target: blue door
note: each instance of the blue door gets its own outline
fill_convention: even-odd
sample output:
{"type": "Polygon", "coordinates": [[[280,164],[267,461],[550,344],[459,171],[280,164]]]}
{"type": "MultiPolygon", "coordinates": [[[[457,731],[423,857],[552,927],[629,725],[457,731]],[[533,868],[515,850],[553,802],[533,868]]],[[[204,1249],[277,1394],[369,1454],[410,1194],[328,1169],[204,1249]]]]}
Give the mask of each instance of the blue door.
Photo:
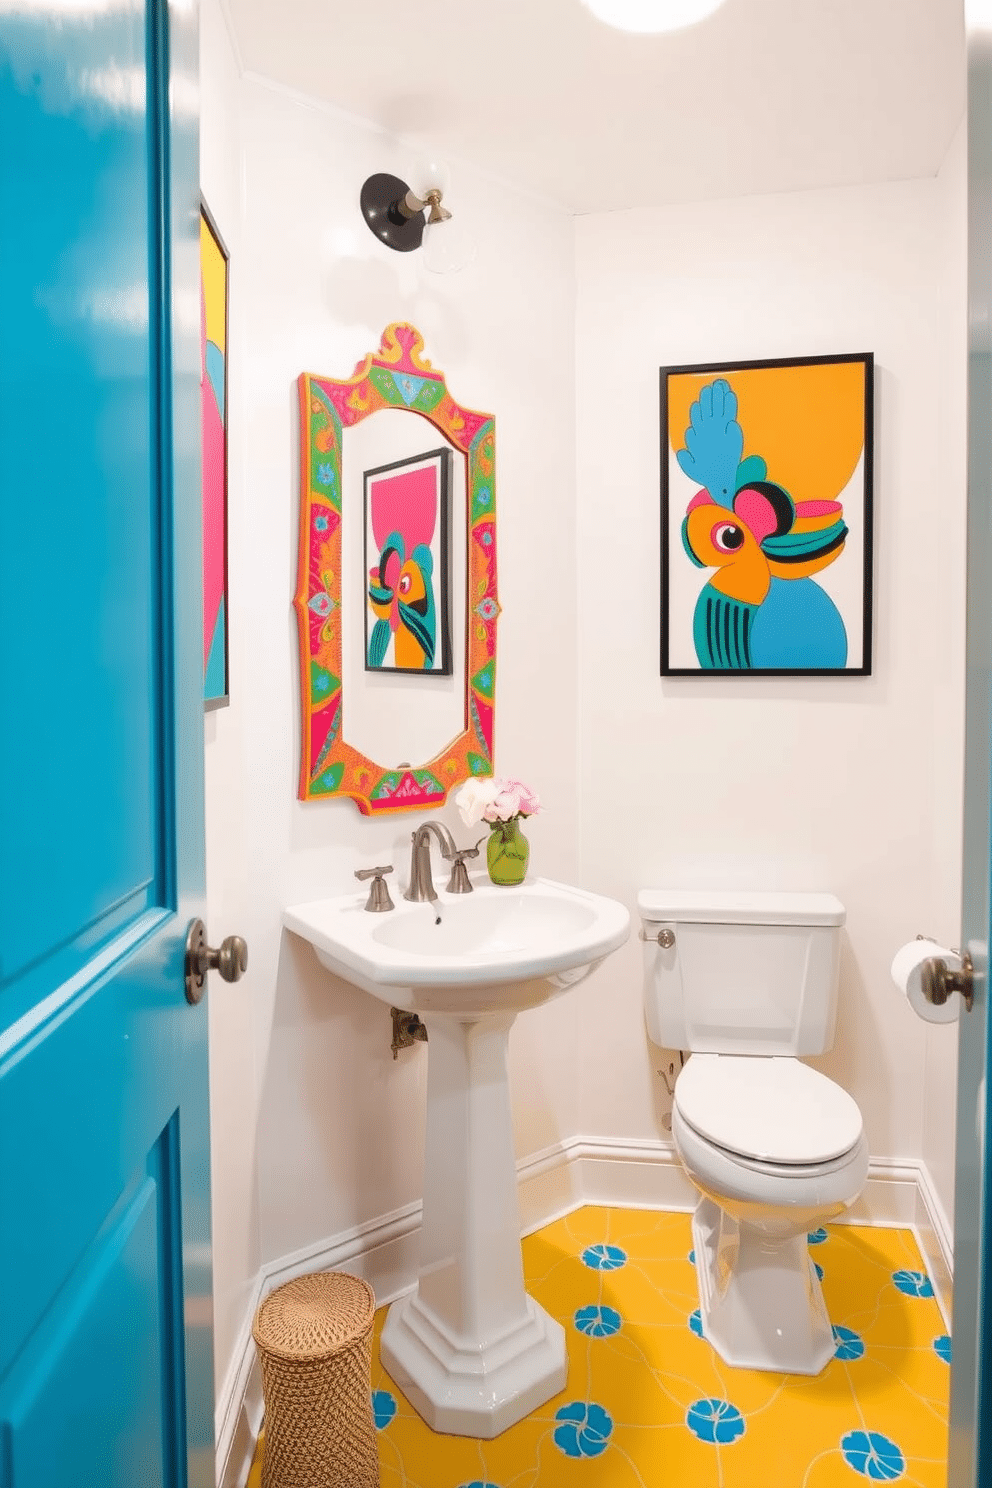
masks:
{"type": "Polygon", "coordinates": [[[13,1488],[131,1488],[214,1483],[206,1008],[186,1002],[183,971],[187,922],[203,912],[202,663],[200,634],[197,13],[191,0],[12,0],[0,17],[0,1486],[13,1488]]]}

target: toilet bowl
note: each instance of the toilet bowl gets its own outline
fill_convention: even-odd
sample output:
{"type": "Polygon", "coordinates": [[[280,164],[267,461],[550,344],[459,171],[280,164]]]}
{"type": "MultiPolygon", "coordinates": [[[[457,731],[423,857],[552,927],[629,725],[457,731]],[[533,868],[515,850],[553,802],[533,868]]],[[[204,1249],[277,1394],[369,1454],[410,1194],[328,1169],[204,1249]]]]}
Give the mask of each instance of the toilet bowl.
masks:
{"type": "Polygon", "coordinates": [[[859,1108],[848,1092],[800,1058],[829,1049],[835,1032],[842,905],[829,894],[643,890],[638,901],[644,926],[645,1008],[649,1034],[661,1047],[690,1053],[673,1088],[672,1133],[678,1155],[700,1198],[692,1222],[702,1334],[731,1366],[816,1375],[835,1353],[834,1337],[807,1236],[854,1204],[867,1180],[868,1155],[859,1108]]]}
{"type": "Polygon", "coordinates": [[[803,1374],[818,1374],[835,1352],[835,1340],[806,1236],[842,1213],[860,1196],[868,1171],[868,1153],[858,1106],[838,1085],[795,1059],[696,1054],[690,1059],[676,1083],[671,1126],[676,1149],[689,1177],[702,1196],[693,1219],[694,1260],[698,1279],[702,1333],[731,1366],[803,1374]]]}

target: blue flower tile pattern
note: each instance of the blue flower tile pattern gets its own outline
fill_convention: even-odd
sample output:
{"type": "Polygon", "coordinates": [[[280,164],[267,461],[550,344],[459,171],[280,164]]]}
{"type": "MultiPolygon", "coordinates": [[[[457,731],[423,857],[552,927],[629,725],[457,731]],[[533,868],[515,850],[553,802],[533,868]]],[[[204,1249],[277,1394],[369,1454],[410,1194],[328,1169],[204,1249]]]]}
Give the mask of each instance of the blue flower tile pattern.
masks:
{"type": "Polygon", "coordinates": [[[818,1263],[814,1261],[814,1268],[818,1278],[821,1282],[824,1278],[825,1273],[823,1267],[818,1263]]]}
{"type": "Polygon", "coordinates": [[[723,1445],[730,1444],[745,1433],[745,1421],[740,1411],[729,1402],[712,1398],[704,1398],[696,1401],[690,1406],[686,1416],[686,1426],[701,1441],[723,1445]]]}
{"type": "Polygon", "coordinates": [[[556,1413],[555,1420],[560,1423],[554,1431],[554,1442],[565,1455],[572,1458],[589,1458],[601,1455],[606,1449],[613,1431],[613,1420],[602,1406],[591,1402],[574,1401],[562,1406],[556,1413]]]}
{"type": "Polygon", "coordinates": [[[589,1269],[604,1271],[611,1271],[623,1267],[627,1261],[627,1253],[618,1246],[607,1244],[596,1244],[586,1248],[582,1254],[582,1261],[589,1269]]]}
{"type": "Polygon", "coordinates": [[[814,1231],[808,1233],[807,1238],[808,1244],[813,1245],[818,1245],[827,1241],[828,1237],[828,1232],[824,1227],[820,1227],[814,1231]]]}
{"type": "Polygon", "coordinates": [[[934,1296],[933,1288],[929,1278],[924,1271],[912,1270],[898,1270],[891,1275],[893,1282],[898,1290],[905,1295],[923,1298],[930,1298],[934,1296]]]}
{"type": "Polygon", "coordinates": [[[598,1306],[590,1305],[577,1310],[574,1316],[574,1326],[581,1332],[591,1337],[609,1337],[619,1332],[622,1325],[621,1315],[614,1309],[607,1306],[598,1306]]]}
{"type": "Polygon", "coordinates": [[[841,1325],[834,1325],[832,1330],[836,1344],[835,1357],[843,1361],[847,1362],[859,1359],[864,1356],[865,1350],[864,1341],[856,1331],[841,1325]]]}
{"type": "MultiPolygon", "coordinates": [[[[428,1427],[383,1366],[379,1344],[386,1308],[378,1310],[372,1344],[371,1401],[383,1488],[725,1488],[947,1488],[947,1402],[952,1341],[913,1234],[903,1230],[830,1224],[827,1241],[810,1239],[810,1274],[814,1256],[826,1260],[823,1294],[833,1331],[833,1357],[816,1377],[787,1379],[778,1373],[724,1368],[705,1336],[693,1270],[686,1264],[692,1242],[690,1215],[586,1207],[551,1223],[522,1242],[528,1290],[564,1328],[569,1367],[566,1391],[490,1441],[438,1435],[428,1427]]],[[[261,1488],[262,1440],[247,1486],[261,1488]]]]}
{"type": "Polygon", "coordinates": [[[880,1432],[857,1430],[848,1433],[841,1439],[841,1448],[845,1461],[854,1471],[875,1482],[892,1482],[902,1477],[905,1471],[905,1458],[898,1445],[880,1432]]]}
{"type": "Polygon", "coordinates": [[[688,1253],[687,1259],[690,1265],[695,1265],[695,1252],[693,1247],[688,1253]]]}
{"type": "Polygon", "coordinates": [[[397,1402],[390,1392],[380,1389],[372,1392],[372,1404],[374,1423],[377,1430],[384,1430],[394,1418],[397,1412],[397,1402]]]}

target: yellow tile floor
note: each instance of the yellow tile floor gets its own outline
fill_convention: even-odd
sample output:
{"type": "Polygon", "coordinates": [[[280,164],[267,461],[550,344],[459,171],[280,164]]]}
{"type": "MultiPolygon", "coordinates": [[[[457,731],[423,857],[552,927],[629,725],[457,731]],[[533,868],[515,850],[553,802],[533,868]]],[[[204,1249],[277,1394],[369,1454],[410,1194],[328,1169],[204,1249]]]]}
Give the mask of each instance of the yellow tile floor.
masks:
{"type": "MultiPolygon", "coordinates": [[[[725,1365],[700,1335],[689,1215],[585,1207],[537,1232],[522,1242],[528,1290],[566,1329],[570,1367],[565,1390],[492,1442],[436,1435],[423,1423],[380,1365],[377,1343],[386,1310],[376,1313],[372,1382],[383,1488],[781,1488],[856,1488],[856,1483],[899,1483],[904,1488],[941,1488],[945,1486],[950,1343],[915,1240],[909,1231],[842,1225],[819,1231],[811,1239],[838,1345],[835,1359],[815,1378],[736,1370],[725,1365]]],[[[247,1488],[260,1488],[263,1437],[247,1488]]]]}

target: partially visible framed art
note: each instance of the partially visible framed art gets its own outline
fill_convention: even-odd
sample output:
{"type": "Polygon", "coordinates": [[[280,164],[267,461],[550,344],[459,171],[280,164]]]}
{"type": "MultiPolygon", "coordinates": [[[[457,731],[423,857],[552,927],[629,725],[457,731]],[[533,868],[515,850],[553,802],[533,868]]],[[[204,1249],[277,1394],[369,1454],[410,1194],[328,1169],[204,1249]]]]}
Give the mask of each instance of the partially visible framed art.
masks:
{"type": "Polygon", "coordinates": [[[200,237],[201,282],[201,358],[203,535],[204,697],[206,709],[224,706],[229,702],[228,595],[227,568],[228,424],[227,370],[228,364],[229,254],[212,217],[201,198],[200,237]]]}
{"type": "Polygon", "coordinates": [[[871,671],[872,619],[872,558],[873,355],[862,354],[677,366],[661,368],[661,675],[868,675],[871,671]]]}
{"type": "Polygon", "coordinates": [[[441,448],[364,471],[365,670],[401,672],[451,676],[450,609],[450,533],[451,448],[441,448]]]}

